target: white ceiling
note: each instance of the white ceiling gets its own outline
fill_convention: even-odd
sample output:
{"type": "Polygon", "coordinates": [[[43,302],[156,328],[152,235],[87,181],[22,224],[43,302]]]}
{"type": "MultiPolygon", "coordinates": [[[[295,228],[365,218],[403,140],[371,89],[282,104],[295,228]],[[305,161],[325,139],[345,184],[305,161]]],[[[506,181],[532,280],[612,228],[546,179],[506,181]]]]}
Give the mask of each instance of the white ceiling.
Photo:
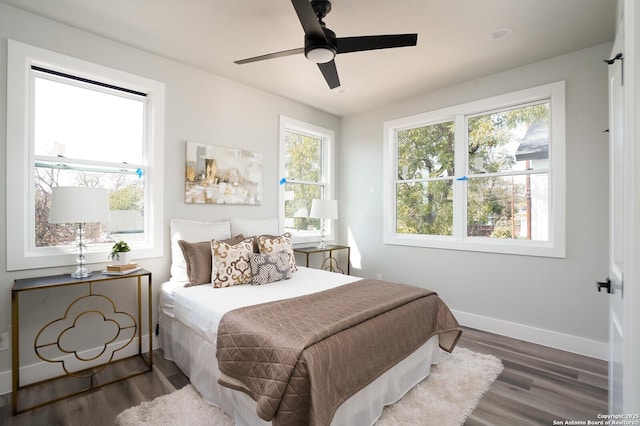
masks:
{"type": "Polygon", "coordinates": [[[615,0],[333,0],[333,8],[324,21],[339,37],[418,32],[418,45],[413,47],[344,54],[335,58],[343,90],[330,90],[316,66],[299,55],[242,65],[233,64],[235,60],[304,46],[303,31],[290,0],[0,0],[5,3],[108,38],[184,63],[245,84],[299,101],[340,116],[353,114],[436,88],[494,73],[613,40],[614,30],[615,0]],[[509,26],[514,32],[504,40],[492,40],[492,31],[509,26]]]}

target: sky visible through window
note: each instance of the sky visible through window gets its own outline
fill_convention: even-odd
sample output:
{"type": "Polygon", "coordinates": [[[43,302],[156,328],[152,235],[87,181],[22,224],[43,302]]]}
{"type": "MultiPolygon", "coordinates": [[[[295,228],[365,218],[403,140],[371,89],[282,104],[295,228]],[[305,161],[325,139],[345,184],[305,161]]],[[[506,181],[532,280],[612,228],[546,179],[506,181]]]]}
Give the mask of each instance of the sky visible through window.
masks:
{"type": "Polygon", "coordinates": [[[35,155],[57,156],[103,162],[138,164],[142,163],[144,122],[144,100],[125,97],[37,77],[35,81],[35,155]]]}

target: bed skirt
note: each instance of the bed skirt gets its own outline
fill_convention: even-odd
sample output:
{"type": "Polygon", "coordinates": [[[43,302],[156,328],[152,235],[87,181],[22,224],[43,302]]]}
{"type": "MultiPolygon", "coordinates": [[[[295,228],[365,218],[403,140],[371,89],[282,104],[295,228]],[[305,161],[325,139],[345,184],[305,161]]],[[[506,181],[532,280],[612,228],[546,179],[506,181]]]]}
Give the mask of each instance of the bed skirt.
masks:
{"type": "MultiPolygon", "coordinates": [[[[261,419],[255,413],[256,403],[246,394],[223,387],[218,384],[218,368],[215,345],[200,334],[159,309],[159,344],[166,358],[172,360],[190,379],[192,384],[206,401],[221,408],[233,418],[236,426],[262,426],[272,424],[261,419]]],[[[432,364],[437,364],[440,352],[437,334],[414,352],[343,403],[337,411],[331,424],[335,426],[372,425],[381,416],[383,407],[399,400],[407,392],[428,375],[432,364]]]]}

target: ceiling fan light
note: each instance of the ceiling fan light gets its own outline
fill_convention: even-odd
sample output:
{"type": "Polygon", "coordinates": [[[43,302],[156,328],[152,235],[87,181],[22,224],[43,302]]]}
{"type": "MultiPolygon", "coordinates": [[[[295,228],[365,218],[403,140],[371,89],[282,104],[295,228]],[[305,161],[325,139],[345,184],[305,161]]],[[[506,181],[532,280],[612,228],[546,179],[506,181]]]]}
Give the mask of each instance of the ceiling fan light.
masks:
{"type": "Polygon", "coordinates": [[[324,47],[319,47],[308,50],[306,53],[306,57],[311,61],[315,63],[325,63],[329,62],[334,59],[335,53],[334,51],[328,48],[324,47]]]}

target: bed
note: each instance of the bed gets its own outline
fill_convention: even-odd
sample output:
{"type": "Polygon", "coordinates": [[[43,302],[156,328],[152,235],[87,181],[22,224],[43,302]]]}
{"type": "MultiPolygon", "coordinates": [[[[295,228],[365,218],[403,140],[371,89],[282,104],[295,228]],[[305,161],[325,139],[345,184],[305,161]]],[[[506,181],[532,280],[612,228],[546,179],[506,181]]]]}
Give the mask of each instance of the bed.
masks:
{"type": "MultiPolygon", "coordinates": [[[[416,384],[428,375],[432,364],[437,363],[441,348],[451,351],[462,332],[446,305],[434,293],[427,290],[296,266],[286,279],[276,279],[263,285],[222,285],[218,276],[207,276],[207,267],[216,270],[216,255],[207,266],[207,245],[212,241],[246,241],[245,236],[265,236],[279,242],[277,219],[234,219],[213,223],[178,220],[171,221],[172,249],[171,279],[162,285],[159,300],[159,342],[166,358],[171,359],[190,379],[192,384],[206,401],[221,408],[234,419],[236,425],[275,425],[298,424],[366,425],[375,423],[385,406],[398,400],[416,384]],[[292,362],[283,360],[298,346],[284,347],[283,340],[301,345],[292,362]],[[423,319],[416,321],[427,301],[435,306],[423,319]],[[388,289],[398,286],[397,295],[389,296],[388,289]],[[404,336],[392,345],[390,339],[397,334],[404,336]],[[276,337],[280,331],[291,332],[292,336],[276,337]],[[320,326],[321,332],[311,329],[310,322],[320,326]],[[433,322],[433,329],[425,330],[425,322],[433,322]],[[377,306],[375,299],[394,307],[377,306]],[[413,317],[408,325],[402,323],[407,316],[413,317]],[[385,348],[398,347],[399,354],[385,348]],[[379,358],[394,357],[392,362],[379,358]],[[360,373],[360,365],[369,366],[360,373]],[[311,346],[306,338],[315,339],[311,346]]],[[[278,251],[279,260],[284,262],[286,251],[278,251]]]]}

